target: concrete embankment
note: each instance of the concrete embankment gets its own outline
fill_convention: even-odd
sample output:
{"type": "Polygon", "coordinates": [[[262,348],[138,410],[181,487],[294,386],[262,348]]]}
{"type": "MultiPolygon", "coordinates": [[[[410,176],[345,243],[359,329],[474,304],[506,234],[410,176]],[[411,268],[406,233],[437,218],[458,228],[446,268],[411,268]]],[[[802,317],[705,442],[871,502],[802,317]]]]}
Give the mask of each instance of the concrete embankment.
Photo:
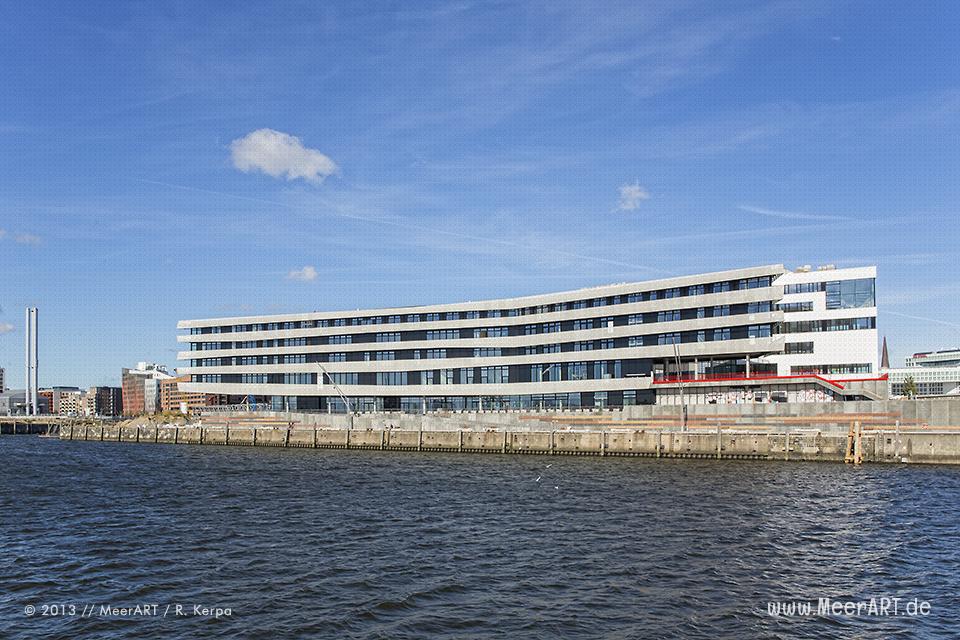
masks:
{"type": "Polygon", "coordinates": [[[60,424],[55,421],[48,421],[32,419],[11,419],[5,418],[0,420],[0,435],[53,435],[57,434],[60,424]]]}
{"type": "Polygon", "coordinates": [[[621,456],[844,462],[853,453],[864,462],[875,463],[884,462],[960,464],[960,432],[937,430],[858,430],[856,437],[843,433],[800,429],[762,430],[727,429],[684,431],[673,429],[625,429],[528,431],[460,429],[453,430],[355,429],[333,429],[289,423],[285,426],[242,425],[232,424],[213,426],[189,425],[85,425],[65,426],[60,429],[61,440],[172,444],[258,446],[310,448],[517,454],[621,456]]]}

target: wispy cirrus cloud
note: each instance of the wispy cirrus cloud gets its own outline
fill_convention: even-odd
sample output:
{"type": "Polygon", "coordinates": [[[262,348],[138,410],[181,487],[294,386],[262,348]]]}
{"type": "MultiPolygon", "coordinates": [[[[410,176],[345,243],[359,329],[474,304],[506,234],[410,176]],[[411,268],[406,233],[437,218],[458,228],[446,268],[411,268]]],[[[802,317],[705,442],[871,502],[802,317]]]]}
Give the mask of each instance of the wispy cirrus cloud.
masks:
{"type": "Polygon", "coordinates": [[[234,140],[230,146],[233,164],[239,170],[245,172],[259,171],[276,178],[285,177],[289,181],[300,179],[319,184],[340,170],[334,161],[316,149],[306,148],[298,137],[271,129],[264,128],[251,132],[245,136],[234,140]]]}
{"type": "Polygon", "coordinates": [[[0,323],[0,334],[5,334],[13,332],[15,330],[14,326],[8,323],[0,323]]]}
{"type": "Polygon", "coordinates": [[[853,219],[846,216],[829,215],[813,214],[802,212],[796,212],[770,209],[751,205],[739,205],[738,209],[742,211],[775,218],[793,220],[826,221],[849,221],[853,219]]]}
{"type": "Polygon", "coordinates": [[[939,319],[924,316],[920,316],[886,310],[882,312],[885,314],[912,320],[931,323],[958,329],[960,329],[960,324],[939,319]]]}
{"type": "MultiPolygon", "coordinates": [[[[742,43],[810,18],[817,10],[794,2],[776,2],[764,7],[728,13],[706,9],[692,13],[678,9],[671,3],[610,3],[601,14],[588,4],[559,2],[546,5],[492,5],[486,12],[500,23],[522,25],[528,37],[513,41],[491,39],[487,30],[469,11],[439,15],[424,25],[431,30],[431,38],[417,38],[418,32],[386,40],[392,55],[410,59],[407,68],[418,72],[427,64],[432,77],[440,78],[430,89],[391,105],[391,115],[370,131],[373,135],[430,128],[470,130],[491,126],[525,109],[566,82],[604,72],[616,72],[623,76],[618,89],[624,97],[648,98],[723,72],[742,53],[742,43]]],[[[566,108],[579,109],[575,103],[566,108]]]]}
{"type": "Polygon", "coordinates": [[[36,246],[40,245],[42,241],[40,237],[36,235],[28,233],[19,233],[14,236],[15,241],[19,244],[27,245],[36,246]]]}
{"type": "Polygon", "coordinates": [[[291,270],[287,275],[287,279],[305,282],[309,282],[314,280],[318,277],[318,272],[314,266],[307,265],[300,269],[291,270]]]}
{"type": "MultiPolygon", "coordinates": [[[[17,243],[23,245],[37,246],[42,243],[42,239],[37,235],[25,232],[17,232],[12,234],[12,239],[17,243]]],[[[11,235],[7,230],[0,228],[0,240],[4,240],[9,235],[11,235]]]]}

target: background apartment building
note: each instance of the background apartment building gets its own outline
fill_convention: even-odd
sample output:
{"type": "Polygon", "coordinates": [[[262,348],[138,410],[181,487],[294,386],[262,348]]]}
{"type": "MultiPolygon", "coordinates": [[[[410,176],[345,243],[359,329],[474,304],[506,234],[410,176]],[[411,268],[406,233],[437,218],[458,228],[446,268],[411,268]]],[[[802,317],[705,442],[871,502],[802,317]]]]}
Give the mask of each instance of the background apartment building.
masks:
{"type": "Polygon", "coordinates": [[[38,394],[38,398],[44,398],[47,409],[40,413],[49,413],[54,415],[75,416],[82,414],[82,391],[77,387],[58,386],[39,390],[38,394]]]}
{"type": "Polygon", "coordinates": [[[122,414],[122,389],[117,387],[99,386],[94,387],[90,387],[84,395],[84,415],[91,416],[102,416],[107,417],[118,416],[122,414]]]}
{"type": "Polygon", "coordinates": [[[165,412],[180,412],[185,414],[194,412],[204,407],[222,404],[226,401],[218,395],[183,391],[179,389],[179,385],[190,381],[190,375],[185,375],[173,378],[158,381],[159,389],[159,410],[165,412]]]}
{"type": "Polygon", "coordinates": [[[122,415],[137,415],[157,412],[159,407],[159,381],[168,380],[175,377],[168,372],[164,366],[153,363],[141,362],[133,369],[122,368],[121,375],[122,397],[122,415]]]}
{"type": "Polygon", "coordinates": [[[889,375],[890,394],[894,396],[906,396],[907,381],[912,380],[915,386],[917,396],[960,396],[960,348],[947,350],[917,353],[906,359],[906,366],[901,368],[891,368],[884,371],[889,375]]]}

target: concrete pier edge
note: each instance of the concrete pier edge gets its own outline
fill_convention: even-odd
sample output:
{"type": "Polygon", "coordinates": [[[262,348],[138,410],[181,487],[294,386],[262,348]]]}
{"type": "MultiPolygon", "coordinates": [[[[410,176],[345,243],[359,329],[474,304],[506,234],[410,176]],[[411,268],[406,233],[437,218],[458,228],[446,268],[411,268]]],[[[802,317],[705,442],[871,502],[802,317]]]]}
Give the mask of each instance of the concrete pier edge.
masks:
{"type": "MultiPolygon", "coordinates": [[[[684,432],[673,428],[653,429],[609,429],[566,431],[523,431],[460,429],[456,430],[350,429],[287,426],[277,427],[247,426],[139,426],[135,428],[104,425],[100,427],[60,429],[60,440],[222,446],[262,446],[266,447],[507,454],[674,458],[843,462],[848,456],[848,434],[792,427],[781,431],[723,428],[684,432]]],[[[960,432],[931,429],[891,431],[882,429],[873,431],[858,430],[856,457],[866,463],[903,463],[960,464],[960,432]]]]}

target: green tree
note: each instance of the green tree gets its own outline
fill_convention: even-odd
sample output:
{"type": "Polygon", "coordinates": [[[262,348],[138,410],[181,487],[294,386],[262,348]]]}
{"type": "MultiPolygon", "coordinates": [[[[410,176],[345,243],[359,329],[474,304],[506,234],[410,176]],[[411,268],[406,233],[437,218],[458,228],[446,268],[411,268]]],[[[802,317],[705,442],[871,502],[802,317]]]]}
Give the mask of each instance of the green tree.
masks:
{"type": "Polygon", "coordinates": [[[912,375],[907,377],[904,381],[903,390],[905,395],[909,398],[915,398],[918,392],[918,387],[912,375]]]}

